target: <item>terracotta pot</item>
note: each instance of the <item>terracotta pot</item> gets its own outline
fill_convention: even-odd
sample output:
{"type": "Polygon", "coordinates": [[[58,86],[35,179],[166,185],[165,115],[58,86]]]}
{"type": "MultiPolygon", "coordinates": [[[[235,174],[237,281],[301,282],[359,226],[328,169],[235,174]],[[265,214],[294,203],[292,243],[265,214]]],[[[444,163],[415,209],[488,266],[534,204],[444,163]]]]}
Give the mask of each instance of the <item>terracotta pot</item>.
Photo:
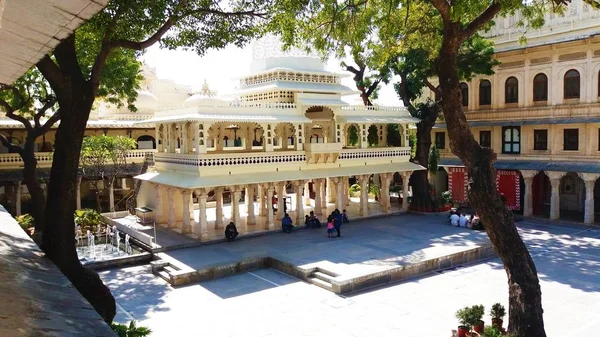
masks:
{"type": "Polygon", "coordinates": [[[480,320],[477,324],[473,326],[473,330],[478,333],[483,333],[484,327],[484,322],[480,320]]]}
{"type": "Polygon", "coordinates": [[[503,325],[503,320],[499,318],[492,318],[492,326],[495,327],[496,327],[501,330],[503,325]]]}
{"type": "Polygon", "coordinates": [[[458,337],[466,337],[469,330],[467,327],[463,326],[459,326],[458,329],[458,337]]]}

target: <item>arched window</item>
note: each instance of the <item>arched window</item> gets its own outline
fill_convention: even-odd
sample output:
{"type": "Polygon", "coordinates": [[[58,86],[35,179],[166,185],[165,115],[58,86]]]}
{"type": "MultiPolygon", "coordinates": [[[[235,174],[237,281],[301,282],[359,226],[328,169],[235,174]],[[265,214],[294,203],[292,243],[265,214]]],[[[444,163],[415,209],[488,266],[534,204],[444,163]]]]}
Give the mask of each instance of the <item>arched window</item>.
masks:
{"type": "Polygon", "coordinates": [[[510,77],[506,80],[505,85],[505,103],[518,103],[518,80],[514,77],[510,77]]]}
{"type": "Polygon", "coordinates": [[[533,91],[534,101],[547,101],[548,99],[548,80],[546,75],[542,73],[535,75],[533,82],[533,91]]]}
{"type": "Polygon", "coordinates": [[[571,99],[580,98],[580,75],[577,70],[571,69],[565,73],[564,78],[564,99],[571,99]]]}
{"type": "Polygon", "coordinates": [[[468,105],[468,85],[464,82],[460,84],[460,88],[462,101],[462,106],[467,107],[468,105]]]}
{"type": "Polygon", "coordinates": [[[491,82],[488,80],[483,80],[480,82],[479,89],[479,105],[491,105],[491,82]]]}

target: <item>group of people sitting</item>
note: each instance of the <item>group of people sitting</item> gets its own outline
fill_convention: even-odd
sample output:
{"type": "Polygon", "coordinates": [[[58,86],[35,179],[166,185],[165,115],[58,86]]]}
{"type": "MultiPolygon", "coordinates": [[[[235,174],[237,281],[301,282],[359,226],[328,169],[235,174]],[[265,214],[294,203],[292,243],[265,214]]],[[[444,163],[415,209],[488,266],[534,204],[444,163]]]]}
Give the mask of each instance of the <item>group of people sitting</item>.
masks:
{"type": "Polygon", "coordinates": [[[483,230],[483,227],[479,217],[476,212],[473,216],[462,211],[454,209],[450,211],[449,222],[451,226],[467,228],[479,230],[483,230]]]}
{"type": "MultiPolygon", "coordinates": [[[[327,223],[328,221],[327,227],[328,237],[340,237],[341,233],[340,230],[342,223],[348,223],[349,221],[345,208],[341,213],[337,208],[328,216],[327,223]]],[[[316,216],[312,210],[310,214],[305,216],[305,226],[308,228],[320,228],[322,225],[320,221],[316,216]]],[[[230,222],[225,229],[225,236],[228,241],[233,241],[239,234],[234,222],[230,222]]],[[[291,233],[295,228],[292,220],[288,213],[286,213],[282,219],[282,230],[286,233],[291,233]]]]}

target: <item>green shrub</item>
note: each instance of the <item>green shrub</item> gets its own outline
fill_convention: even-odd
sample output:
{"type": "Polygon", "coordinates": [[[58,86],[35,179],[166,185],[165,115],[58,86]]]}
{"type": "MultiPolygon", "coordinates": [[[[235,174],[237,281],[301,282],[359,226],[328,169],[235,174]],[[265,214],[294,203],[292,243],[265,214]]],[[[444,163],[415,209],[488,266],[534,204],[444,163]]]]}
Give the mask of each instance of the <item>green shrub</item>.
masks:
{"type": "Polygon", "coordinates": [[[390,186],[390,192],[397,193],[399,194],[402,193],[402,187],[403,189],[402,185],[393,185],[395,186],[390,186]]]}
{"type": "Polygon", "coordinates": [[[377,197],[380,195],[380,189],[378,185],[376,184],[370,184],[369,187],[369,191],[368,193],[377,197]]]}
{"type": "Polygon", "coordinates": [[[92,209],[82,209],[75,211],[75,223],[80,226],[83,233],[86,233],[87,230],[90,230],[90,232],[95,233],[98,231],[98,226],[101,225],[101,216],[96,210],[92,209]]]}
{"type": "Polygon", "coordinates": [[[499,337],[503,336],[502,332],[496,327],[488,326],[487,325],[484,329],[482,336],[483,337],[499,337]]]}
{"type": "Polygon", "coordinates": [[[140,327],[136,326],[135,320],[132,320],[129,325],[113,323],[112,322],[111,327],[119,337],[145,337],[150,335],[152,331],[145,327],[140,327]]]}
{"type": "Polygon", "coordinates": [[[492,307],[490,311],[490,315],[492,318],[499,319],[503,319],[503,318],[506,314],[505,307],[499,303],[495,303],[492,307]]]}
{"type": "Polygon", "coordinates": [[[356,192],[360,192],[361,190],[361,188],[359,184],[354,184],[350,186],[349,191],[350,192],[354,193],[356,192]]]}
{"type": "Polygon", "coordinates": [[[17,223],[18,223],[23,230],[27,231],[29,228],[34,226],[34,218],[29,214],[24,214],[17,217],[16,218],[17,223]]]}
{"type": "Polygon", "coordinates": [[[470,331],[474,325],[477,325],[482,318],[485,312],[483,305],[475,305],[470,307],[465,307],[461,309],[456,312],[456,317],[459,321],[460,325],[465,326],[470,331]]]}

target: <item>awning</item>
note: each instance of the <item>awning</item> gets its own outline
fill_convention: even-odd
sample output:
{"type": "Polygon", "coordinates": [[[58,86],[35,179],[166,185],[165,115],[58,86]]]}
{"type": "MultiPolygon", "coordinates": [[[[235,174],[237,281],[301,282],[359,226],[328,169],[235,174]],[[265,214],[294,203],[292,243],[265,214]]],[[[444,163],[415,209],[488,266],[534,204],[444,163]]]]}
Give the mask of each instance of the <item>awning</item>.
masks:
{"type": "MultiPolygon", "coordinates": [[[[559,161],[514,160],[499,160],[494,163],[494,167],[498,169],[525,170],[550,171],[572,172],[583,173],[600,173],[600,162],[581,162],[559,161]]],[[[458,158],[441,158],[439,166],[451,167],[464,166],[458,158]]]]}
{"type": "Polygon", "coordinates": [[[366,124],[373,123],[403,124],[414,123],[418,123],[421,121],[415,117],[409,116],[339,116],[338,118],[340,122],[347,123],[368,123],[366,124]]]}
{"type": "Polygon", "coordinates": [[[369,174],[409,171],[424,170],[422,166],[409,162],[404,163],[382,164],[378,165],[343,167],[324,169],[264,172],[260,173],[213,176],[200,176],[188,173],[170,171],[147,173],[133,177],[136,179],[179,188],[185,188],[189,189],[211,187],[253,184],[271,182],[300,180],[369,174]]]}
{"type": "Polygon", "coordinates": [[[207,114],[194,113],[188,114],[156,117],[146,120],[134,122],[137,124],[142,123],[156,123],[169,122],[192,121],[203,121],[226,122],[254,122],[258,123],[265,122],[279,122],[302,123],[311,123],[310,119],[302,115],[244,115],[236,114],[238,115],[228,114],[207,114]]]}
{"type": "Polygon", "coordinates": [[[314,99],[300,98],[296,101],[298,105],[311,106],[344,106],[349,105],[348,103],[343,101],[343,100],[337,98],[327,99],[324,98],[320,99],[314,99]]]}
{"type": "MultiPolygon", "coordinates": [[[[600,123],[600,117],[571,117],[569,118],[545,118],[539,119],[517,120],[509,120],[487,121],[472,121],[468,122],[469,126],[473,127],[486,126],[510,126],[533,125],[567,124],[590,123],[600,123]]],[[[439,123],[434,126],[434,128],[446,128],[446,123],[439,123]]]]}

